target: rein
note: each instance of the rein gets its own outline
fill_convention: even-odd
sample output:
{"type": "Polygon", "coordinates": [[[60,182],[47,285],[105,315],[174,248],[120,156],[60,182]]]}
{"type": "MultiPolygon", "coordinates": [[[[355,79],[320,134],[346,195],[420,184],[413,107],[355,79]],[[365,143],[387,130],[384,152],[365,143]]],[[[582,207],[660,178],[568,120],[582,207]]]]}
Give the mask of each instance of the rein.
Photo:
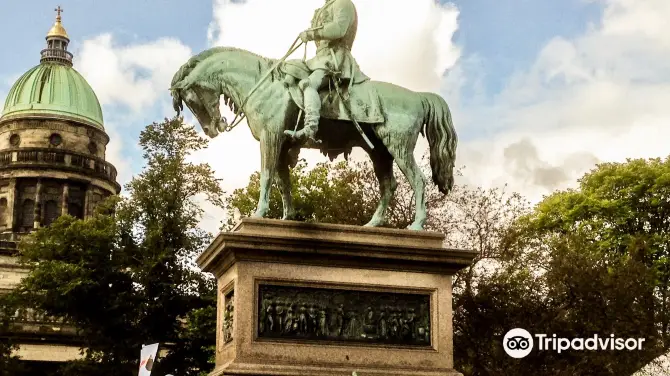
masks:
{"type": "Polygon", "coordinates": [[[244,100],[239,107],[240,111],[236,114],[231,125],[225,125],[223,130],[223,132],[230,131],[236,127],[246,116],[242,111],[245,105],[249,99],[252,95],[269,76],[276,70],[279,65],[285,61],[287,57],[297,50],[303,43],[299,36],[293,43],[286,54],[273,65],[256,84],[250,91],[247,95],[244,100]],[[242,116],[238,117],[242,112],[242,116]]]}

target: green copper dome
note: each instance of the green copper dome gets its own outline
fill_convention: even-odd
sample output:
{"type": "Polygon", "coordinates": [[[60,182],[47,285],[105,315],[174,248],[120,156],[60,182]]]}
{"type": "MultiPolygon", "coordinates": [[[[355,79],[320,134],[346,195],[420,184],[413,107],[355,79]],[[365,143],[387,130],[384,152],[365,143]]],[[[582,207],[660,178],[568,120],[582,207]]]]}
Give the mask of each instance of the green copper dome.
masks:
{"type": "Polygon", "coordinates": [[[74,69],[68,64],[43,60],[41,64],[29,70],[12,87],[7,97],[1,119],[20,117],[47,116],[63,117],[92,125],[103,130],[103,117],[101,107],[96,95],[85,79],[74,69]]]}

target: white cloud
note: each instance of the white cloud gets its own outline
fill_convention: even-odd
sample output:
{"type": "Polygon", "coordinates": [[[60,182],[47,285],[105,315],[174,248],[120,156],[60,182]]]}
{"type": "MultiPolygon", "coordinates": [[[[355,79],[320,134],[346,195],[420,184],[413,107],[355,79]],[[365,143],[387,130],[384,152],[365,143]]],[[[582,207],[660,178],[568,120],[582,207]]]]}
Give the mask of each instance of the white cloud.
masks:
{"type": "Polygon", "coordinates": [[[667,31],[667,15],[670,14],[670,3],[664,0],[617,0],[615,1],[609,1],[609,5],[604,14],[602,31],[603,35],[612,36],[627,37],[632,36],[652,40],[657,43],[666,48],[670,48],[670,35],[667,31]]]}
{"type": "Polygon", "coordinates": [[[75,66],[84,75],[95,91],[102,105],[117,104],[126,105],[135,112],[145,110],[154,105],[158,98],[168,90],[172,77],[176,71],[191,55],[191,49],[179,41],[171,38],[162,38],[151,42],[127,45],[121,45],[115,42],[112,34],[103,34],[92,39],[84,41],[80,51],[76,57],[75,66]]]}
{"type": "MultiPolygon", "coordinates": [[[[439,91],[442,74],[456,63],[461,51],[451,42],[457,27],[458,10],[452,5],[439,5],[433,0],[356,0],[356,5],[359,18],[357,37],[352,51],[363,71],[374,80],[387,81],[419,91],[439,91]]],[[[315,10],[323,5],[323,0],[248,0],[240,3],[228,0],[214,0],[213,22],[210,26],[209,39],[211,45],[240,47],[274,59],[284,55],[299,33],[310,26],[310,22],[315,10]]],[[[252,137],[245,122],[236,129],[212,140],[208,149],[197,155],[195,159],[210,162],[228,191],[247,184],[249,175],[260,168],[260,145],[252,137]]],[[[304,151],[300,154],[311,162],[328,160],[315,151],[304,151]]],[[[227,107],[222,107],[223,114],[230,120],[233,116],[227,107]]],[[[304,50],[300,49],[290,58],[302,58],[304,50]]],[[[311,42],[308,49],[308,58],[314,55],[314,47],[311,42]]],[[[206,224],[207,230],[214,230],[206,224]]]]}
{"type": "MultiPolygon", "coordinates": [[[[670,68],[667,64],[670,48],[670,34],[661,28],[659,22],[670,18],[670,3],[664,0],[607,0],[601,23],[574,39],[554,38],[540,51],[533,65],[525,72],[519,72],[511,78],[506,88],[485,105],[458,109],[464,113],[462,127],[479,127],[483,136],[474,141],[461,143],[458,163],[467,165],[464,181],[483,186],[506,184],[535,200],[555,189],[576,185],[576,179],[592,168],[597,161],[624,161],[628,157],[662,157],[670,154],[667,142],[670,136],[670,68]]],[[[463,77],[453,77],[457,83],[463,77]]]]}
{"type": "Polygon", "coordinates": [[[111,139],[106,148],[106,154],[105,159],[114,165],[117,170],[117,181],[122,187],[131,180],[133,171],[132,167],[134,163],[128,155],[128,150],[134,146],[128,144],[122,139],[121,135],[118,131],[119,127],[113,124],[107,123],[106,126],[106,132],[111,139]]]}
{"type": "MultiPolygon", "coordinates": [[[[452,42],[453,35],[457,29],[458,10],[452,5],[440,5],[432,0],[415,0],[410,3],[402,0],[356,0],[356,4],[359,21],[356,41],[352,51],[363,71],[376,80],[392,82],[419,91],[438,91],[441,74],[455,63],[461,52],[452,42]]],[[[283,1],[261,0],[248,0],[244,2],[233,2],[229,0],[214,0],[214,19],[210,27],[210,44],[244,48],[269,57],[282,57],[301,31],[309,27],[314,11],[324,4],[322,0],[289,0],[283,1]]],[[[308,57],[313,56],[314,46],[311,42],[308,51],[308,57]]],[[[300,58],[304,52],[301,48],[293,57],[300,58]]]]}
{"type": "Polygon", "coordinates": [[[121,130],[129,124],[137,124],[146,117],[148,109],[153,109],[160,100],[166,103],[161,109],[169,105],[166,94],[174,73],[191,55],[191,49],[179,41],[171,38],[163,38],[148,42],[123,45],[116,42],[112,34],[106,33],[84,41],[75,57],[75,67],[86,79],[94,90],[102,106],[106,121],[105,126],[111,142],[107,146],[106,159],[116,166],[118,174],[117,180],[122,186],[129,181],[136,170],[129,155],[136,155],[137,142],[130,142],[121,130]],[[111,110],[116,105],[126,106],[131,111],[111,114],[111,110]]]}

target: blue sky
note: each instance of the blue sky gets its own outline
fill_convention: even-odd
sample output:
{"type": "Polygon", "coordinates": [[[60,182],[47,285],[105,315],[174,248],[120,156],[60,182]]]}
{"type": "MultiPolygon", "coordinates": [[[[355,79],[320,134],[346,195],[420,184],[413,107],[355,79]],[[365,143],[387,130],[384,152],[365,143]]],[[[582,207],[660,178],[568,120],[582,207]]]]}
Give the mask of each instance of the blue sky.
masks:
{"type": "MultiPolygon", "coordinates": [[[[541,46],[556,35],[572,36],[584,31],[589,24],[597,21],[602,9],[602,4],[583,0],[539,1],[527,0],[451,0],[460,10],[459,30],[455,36],[456,43],[463,46],[465,54],[477,54],[486,62],[487,84],[491,91],[499,90],[508,75],[532,61],[541,46]]],[[[183,1],[173,0],[119,0],[112,2],[96,2],[80,0],[58,0],[64,10],[64,23],[72,38],[71,50],[76,52],[79,44],[82,40],[104,33],[111,32],[123,43],[147,41],[167,36],[176,37],[196,51],[207,48],[207,30],[212,18],[212,3],[208,1],[194,1],[185,6],[183,1]]],[[[3,4],[3,11],[0,15],[0,33],[12,36],[5,45],[13,58],[0,60],[0,76],[12,78],[37,62],[39,50],[44,46],[44,35],[53,22],[55,5],[54,1],[34,0],[29,3],[13,1],[3,4]]]]}
{"type": "MultiPolygon", "coordinates": [[[[547,0],[455,0],[435,5],[432,0],[356,0],[361,22],[357,39],[361,65],[370,77],[387,80],[418,90],[439,91],[451,105],[460,139],[459,162],[473,172],[464,176],[464,182],[486,186],[508,184],[531,198],[574,183],[576,178],[598,161],[662,155],[666,151],[661,143],[641,147],[640,136],[661,129],[670,116],[663,94],[670,86],[664,64],[649,66],[649,61],[666,61],[670,53],[670,38],[663,25],[670,16],[668,0],[547,0]],[[361,51],[386,33],[401,37],[405,31],[413,40],[407,46],[425,45],[447,60],[426,62],[399,43],[397,52],[383,45],[386,61],[361,51]],[[419,74],[426,69],[445,69],[443,77],[419,74]],[[431,25],[441,26],[439,33],[430,30],[431,25]],[[635,81],[643,71],[646,82],[635,81]],[[383,71],[387,65],[396,72],[383,71]]],[[[167,90],[172,73],[190,56],[214,44],[228,44],[279,57],[321,0],[286,0],[281,4],[307,4],[307,11],[291,12],[277,8],[276,0],[202,0],[190,2],[171,0],[119,0],[112,2],[82,0],[7,2],[0,13],[0,34],[6,37],[0,67],[0,101],[4,97],[14,79],[38,62],[46,31],[52,26],[57,5],[64,7],[63,22],[72,40],[70,49],[75,55],[75,67],[89,80],[101,99],[107,127],[116,144],[111,157],[126,180],[141,168],[141,158],[136,146],[139,131],[148,123],[172,115],[167,90]]],[[[245,169],[212,162],[229,189],[243,184],[249,173],[258,168],[256,152],[245,169]]],[[[247,132],[220,136],[209,148],[226,154],[231,140],[245,148],[254,145],[247,132]]],[[[212,150],[202,156],[202,160],[223,159],[212,150]]]]}
{"type": "Polygon", "coordinates": [[[531,64],[540,48],[551,39],[557,36],[572,37],[581,33],[591,24],[597,22],[602,10],[602,4],[580,0],[550,0],[546,1],[528,0],[458,0],[453,2],[460,11],[459,29],[455,36],[455,42],[463,47],[465,55],[477,54],[484,63],[483,69],[486,73],[486,86],[489,92],[494,93],[500,91],[511,74],[526,67],[531,64]]]}

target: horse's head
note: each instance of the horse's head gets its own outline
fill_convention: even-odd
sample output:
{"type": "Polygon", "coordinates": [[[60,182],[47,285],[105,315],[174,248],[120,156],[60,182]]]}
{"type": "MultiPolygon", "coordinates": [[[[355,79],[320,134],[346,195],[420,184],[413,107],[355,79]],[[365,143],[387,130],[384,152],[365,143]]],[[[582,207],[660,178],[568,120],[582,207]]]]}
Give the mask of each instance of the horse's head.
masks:
{"type": "Polygon", "coordinates": [[[173,107],[178,114],[182,111],[184,103],[190,109],[200,124],[204,132],[210,137],[214,137],[227,128],[227,119],[220,114],[220,99],[223,94],[226,103],[237,116],[241,114],[242,98],[250,92],[263,72],[267,70],[272,65],[272,61],[248,51],[229,47],[213,47],[194,56],[177,71],[173,78],[170,89],[173,99],[173,107]]]}
{"type": "Polygon", "coordinates": [[[219,134],[219,130],[224,129],[227,124],[227,119],[220,114],[220,101],[221,91],[212,84],[206,81],[193,81],[189,76],[174,84],[170,89],[173,99],[173,107],[178,115],[182,112],[184,103],[189,108],[200,124],[205,134],[211,138],[215,137],[219,134]]]}

